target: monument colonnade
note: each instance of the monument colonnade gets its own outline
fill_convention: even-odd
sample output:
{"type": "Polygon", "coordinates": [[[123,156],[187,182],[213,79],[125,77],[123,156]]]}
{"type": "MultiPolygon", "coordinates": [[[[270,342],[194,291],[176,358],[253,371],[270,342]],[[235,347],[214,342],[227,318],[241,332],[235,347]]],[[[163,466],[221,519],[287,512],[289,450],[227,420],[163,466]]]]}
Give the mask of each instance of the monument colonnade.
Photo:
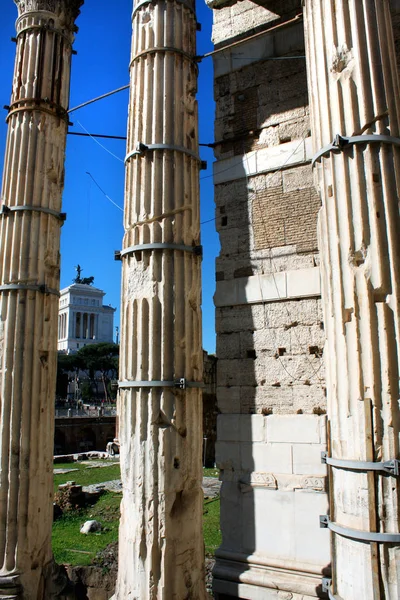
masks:
{"type": "MultiPolygon", "coordinates": [[[[388,1],[384,0],[305,0],[306,38],[315,149],[320,150],[315,164],[323,203],[320,227],[329,374],[328,389],[330,432],[331,512],[321,523],[332,531],[333,584],[329,592],[333,598],[398,598],[398,480],[395,473],[399,451],[398,362],[398,175],[399,115],[397,72],[388,1]],[[393,472],[376,469],[378,462],[393,464],[393,472]]],[[[134,9],[124,225],[120,405],[121,462],[124,491],[120,537],[120,568],[115,598],[204,598],[201,526],[201,366],[198,171],[194,3],[175,1],[140,2],[134,9]]],[[[18,7],[17,49],[3,181],[0,246],[0,300],[2,355],[0,374],[1,412],[0,437],[0,598],[34,600],[57,597],[59,580],[51,575],[52,466],[59,273],[59,245],[71,49],[80,0],[15,0],[18,7]]]]}

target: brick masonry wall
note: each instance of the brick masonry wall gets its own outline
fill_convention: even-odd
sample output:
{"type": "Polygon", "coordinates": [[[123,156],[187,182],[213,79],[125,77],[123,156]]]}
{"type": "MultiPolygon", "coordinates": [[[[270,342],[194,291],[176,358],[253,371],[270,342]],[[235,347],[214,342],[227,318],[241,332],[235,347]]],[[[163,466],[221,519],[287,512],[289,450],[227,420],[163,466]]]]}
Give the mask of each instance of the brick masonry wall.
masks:
{"type": "MultiPolygon", "coordinates": [[[[218,403],[221,413],[267,414],[323,414],[326,410],[322,356],[325,336],[319,298],[217,308],[218,403]]],[[[222,281],[303,268],[315,267],[319,262],[317,246],[317,222],[320,200],[314,186],[311,164],[307,163],[220,184],[215,187],[216,223],[222,248],[216,262],[216,280],[222,281]]],[[[225,141],[216,148],[217,160],[306,138],[310,134],[305,60],[258,61],[217,78],[215,82],[216,114],[216,139],[225,141]]],[[[228,7],[214,13],[219,14],[228,12],[228,7]]],[[[246,22],[240,22],[246,30],[246,22]]]]}
{"type": "Polygon", "coordinates": [[[317,249],[317,234],[316,223],[318,212],[320,208],[320,197],[313,188],[301,189],[284,193],[281,187],[270,189],[258,193],[252,203],[253,217],[254,242],[255,250],[266,248],[295,244],[298,252],[313,251],[317,249]]]}

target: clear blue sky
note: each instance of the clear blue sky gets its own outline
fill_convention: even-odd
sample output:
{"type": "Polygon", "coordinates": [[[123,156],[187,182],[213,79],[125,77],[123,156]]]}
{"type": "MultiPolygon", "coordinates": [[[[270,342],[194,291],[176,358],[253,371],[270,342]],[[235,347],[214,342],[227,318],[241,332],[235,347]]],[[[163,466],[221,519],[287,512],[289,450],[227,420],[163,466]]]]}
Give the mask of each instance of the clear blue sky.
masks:
{"type": "MultiPolygon", "coordinates": [[[[82,276],[95,276],[94,285],[106,291],[105,302],[117,307],[115,324],[119,326],[120,286],[121,263],[114,261],[114,251],[121,248],[123,232],[121,211],[108,201],[88,175],[88,171],[109,197],[123,208],[125,141],[102,140],[98,141],[120,160],[113,156],[89,138],[67,136],[66,177],[63,198],[63,211],[67,213],[67,220],[62,228],[61,245],[61,288],[68,286],[75,275],[74,266],[79,263],[83,268],[82,276]]],[[[130,51],[132,2],[128,0],[86,0],[77,22],[79,29],[74,46],[78,54],[73,56],[70,107],[74,107],[83,102],[129,83],[128,67],[130,51]]],[[[124,136],[126,132],[128,91],[123,92],[72,113],[73,131],[83,132],[82,126],[89,132],[124,136]]],[[[212,298],[215,286],[215,257],[220,249],[214,221],[202,224],[203,264],[203,347],[210,352],[215,352],[214,309],[212,298]]],[[[9,39],[15,35],[16,7],[12,0],[2,0],[0,31],[0,109],[9,104],[16,45],[9,39]]],[[[213,99],[212,58],[200,62],[198,93],[200,128],[200,143],[213,142],[214,104],[213,99]]],[[[214,218],[212,171],[213,150],[201,148],[202,159],[208,161],[208,171],[201,171],[201,221],[207,221],[214,218]]],[[[199,0],[197,8],[198,20],[202,26],[202,31],[198,33],[198,55],[212,50],[211,37],[212,13],[203,0],[199,0]]],[[[5,109],[0,120],[0,165],[2,173],[6,135],[5,109]]]]}

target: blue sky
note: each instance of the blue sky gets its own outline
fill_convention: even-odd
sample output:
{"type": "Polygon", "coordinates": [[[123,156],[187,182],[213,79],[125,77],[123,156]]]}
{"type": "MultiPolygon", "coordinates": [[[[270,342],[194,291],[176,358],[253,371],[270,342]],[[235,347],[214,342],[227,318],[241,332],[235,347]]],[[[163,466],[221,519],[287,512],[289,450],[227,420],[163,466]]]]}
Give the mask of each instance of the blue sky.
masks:
{"type": "MultiPolygon", "coordinates": [[[[108,152],[89,138],[68,136],[67,141],[65,186],[63,196],[63,211],[67,213],[67,220],[62,228],[61,245],[61,288],[69,285],[75,276],[74,266],[79,263],[83,269],[82,276],[95,276],[94,284],[106,292],[105,303],[117,307],[115,324],[119,326],[120,286],[121,263],[114,261],[114,251],[121,248],[123,232],[121,211],[108,200],[95,184],[92,178],[116,204],[123,208],[125,141],[98,139],[108,152]]],[[[78,54],[73,56],[70,109],[90,99],[129,83],[128,65],[130,52],[132,3],[128,0],[86,0],[77,22],[79,29],[74,46],[78,54]]],[[[128,94],[128,90],[71,113],[72,131],[125,136],[126,131],[128,94]]],[[[220,248],[214,220],[202,224],[203,264],[203,347],[210,352],[215,352],[214,314],[213,297],[215,286],[215,258],[220,248]]],[[[0,107],[9,104],[15,53],[15,44],[9,40],[15,33],[16,8],[12,0],[3,0],[0,27],[0,107]]],[[[200,63],[198,92],[200,137],[201,144],[213,142],[213,126],[214,116],[212,58],[207,58],[200,63]]],[[[201,172],[201,221],[214,219],[212,169],[213,151],[201,147],[201,158],[208,161],[208,170],[201,172]]],[[[197,7],[198,20],[203,28],[198,34],[197,54],[205,54],[213,49],[211,41],[212,11],[200,0],[197,7]]],[[[0,163],[2,171],[6,136],[5,109],[0,120],[0,163]]]]}

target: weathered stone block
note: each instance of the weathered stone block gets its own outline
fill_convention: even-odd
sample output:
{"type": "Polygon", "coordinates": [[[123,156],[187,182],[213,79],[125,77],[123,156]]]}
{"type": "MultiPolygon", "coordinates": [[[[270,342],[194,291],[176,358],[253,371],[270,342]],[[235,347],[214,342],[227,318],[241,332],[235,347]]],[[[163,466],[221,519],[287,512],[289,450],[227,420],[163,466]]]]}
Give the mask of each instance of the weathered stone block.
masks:
{"type": "Polygon", "coordinates": [[[239,415],[239,424],[240,434],[239,440],[242,442],[264,442],[265,436],[265,417],[262,415],[239,415]]]}
{"type": "Polygon", "coordinates": [[[240,358],[240,333],[234,332],[227,334],[222,334],[217,337],[216,349],[217,355],[219,360],[226,359],[240,358]]]}
{"type": "Polygon", "coordinates": [[[234,482],[223,482],[221,489],[221,501],[224,505],[224,509],[221,513],[220,520],[221,530],[223,533],[222,547],[226,550],[240,551],[242,544],[241,538],[243,525],[242,502],[242,496],[238,484],[234,482]]]}
{"type": "Polygon", "coordinates": [[[289,169],[283,172],[283,189],[284,193],[300,189],[310,188],[314,186],[312,169],[310,165],[304,166],[299,166],[293,169],[289,169]]]}
{"type": "Polygon", "coordinates": [[[216,441],[216,464],[219,469],[224,470],[238,470],[241,468],[240,451],[240,444],[235,442],[228,442],[216,441]]]}
{"type": "Polygon", "coordinates": [[[319,515],[326,514],[328,510],[328,499],[326,493],[308,491],[304,490],[296,490],[294,494],[294,505],[295,527],[292,532],[295,543],[295,556],[297,560],[314,565],[320,565],[325,567],[331,563],[329,537],[326,534],[326,530],[320,528],[319,523],[319,515]]]}
{"type": "Polygon", "coordinates": [[[219,414],[217,418],[217,439],[222,442],[225,441],[238,441],[240,437],[240,415],[219,414]]]}
{"type": "Polygon", "coordinates": [[[293,471],[295,474],[316,475],[326,476],[327,472],[326,465],[321,463],[321,452],[326,450],[325,444],[292,444],[293,454],[293,471]]]}
{"type": "Polygon", "coordinates": [[[240,387],[227,387],[217,386],[217,398],[218,410],[222,413],[241,413],[240,406],[240,387]]]}
{"type": "Polygon", "coordinates": [[[266,420],[266,438],[268,442],[287,443],[292,443],[319,444],[321,440],[320,419],[324,417],[309,415],[269,415],[266,420]]]}
{"type": "Polygon", "coordinates": [[[248,444],[243,443],[241,446],[241,451],[242,469],[250,471],[269,473],[282,473],[289,474],[293,472],[292,465],[292,449],[290,444],[284,444],[258,443],[248,444]]]}

